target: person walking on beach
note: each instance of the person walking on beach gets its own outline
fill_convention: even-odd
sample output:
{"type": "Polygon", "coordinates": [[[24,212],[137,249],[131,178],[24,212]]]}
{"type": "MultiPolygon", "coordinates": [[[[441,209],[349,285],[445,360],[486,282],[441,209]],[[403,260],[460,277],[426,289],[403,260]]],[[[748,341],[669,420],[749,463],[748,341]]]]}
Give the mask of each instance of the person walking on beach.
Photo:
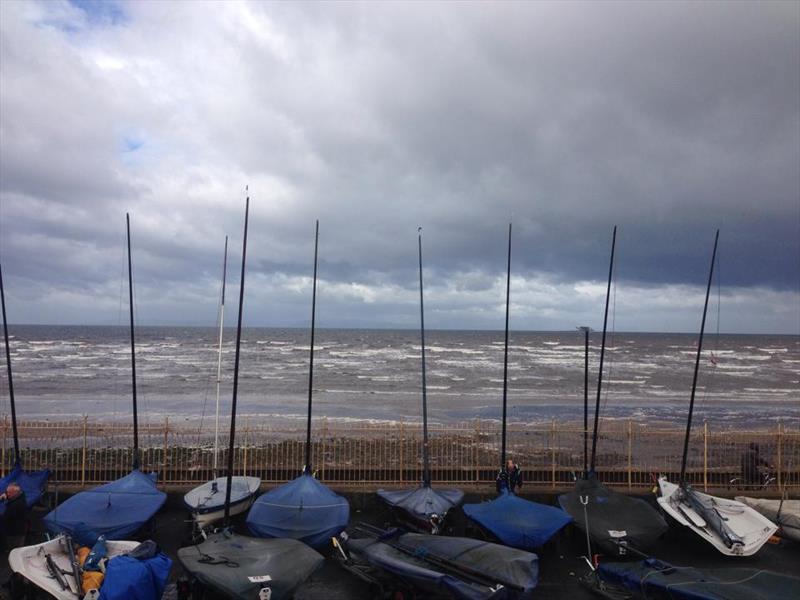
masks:
{"type": "Polygon", "coordinates": [[[512,459],[508,459],[506,464],[500,471],[496,480],[496,487],[499,494],[504,488],[512,493],[518,493],[522,486],[523,480],[521,470],[517,464],[512,459]]]}
{"type": "Polygon", "coordinates": [[[759,445],[755,442],[751,442],[746,452],[742,454],[741,461],[741,465],[742,479],[745,484],[751,486],[761,485],[761,466],[771,470],[771,464],[761,457],[759,445]]]}

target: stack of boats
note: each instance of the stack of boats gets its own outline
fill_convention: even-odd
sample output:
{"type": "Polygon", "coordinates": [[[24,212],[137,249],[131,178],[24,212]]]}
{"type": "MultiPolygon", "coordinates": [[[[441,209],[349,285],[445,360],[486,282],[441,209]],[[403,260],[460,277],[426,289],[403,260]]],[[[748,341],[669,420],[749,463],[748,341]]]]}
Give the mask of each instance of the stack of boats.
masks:
{"type": "MultiPolygon", "coordinates": [[[[602,484],[596,472],[599,415],[608,317],[617,229],[613,231],[590,456],[588,450],[588,327],[586,341],[584,469],[573,490],[559,497],[557,507],[520,498],[508,468],[506,440],[511,259],[511,228],[509,224],[501,433],[497,497],[487,502],[465,504],[462,490],[438,488],[432,483],[425,360],[425,334],[421,229],[418,233],[423,434],[420,484],[412,488],[379,490],[377,495],[401,527],[382,528],[362,523],[350,525],[350,503],[318,480],[312,467],[312,403],[319,225],[315,229],[305,463],[298,477],[257,497],[261,479],[233,472],[249,208],[249,196],[246,200],[226,471],[222,474],[220,442],[220,398],[227,247],[226,237],[220,305],[212,479],[186,494],[184,500],[194,522],[195,543],[178,550],[178,559],[197,586],[237,599],[289,598],[325,561],[320,550],[331,545],[343,568],[383,590],[411,589],[422,596],[471,599],[531,598],[539,579],[538,551],[571,523],[585,534],[590,574],[585,580],[596,593],[608,598],[667,596],[678,598],[759,598],[767,588],[771,597],[800,598],[800,579],[748,568],[710,570],[678,567],[647,556],[668,528],[665,515],[729,556],[749,556],[759,551],[775,532],[800,542],[800,500],[723,499],[695,490],[686,476],[686,466],[702,344],[719,233],[715,239],[697,351],[681,470],[676,483],[660,476],[657,503],[623,495],[602,484]],[[447,535],[450,516],[463,505],[463,513],[484,539],[447,535]],[[247,536],[235,531],[231,517],[246,513],[247,536]],[[598,565],[593,559],[598,553],[613,560],[598,565]]],[[[56,598],[125,598],[125,589],[136,589],[138,599],[160,598],[172,562],[151,543],[132,540],[150,525],[167,497],[157,486],[155,474],[141,472],[138,434],[132,269],[130,254],[130,223],[127,219],[133,422],[134,438],[130,472],[115,481],[78,493],[54,508],[43,520],[52,539],[12,550],[9,560],[11,570],[56,598]],[[92,589],[86,578],[93,555],[102,554],[106,580],[92,589]]],[[[38,500],[47,481],[48,471],[26,472],[20,461],[1,271],[0,280],[16,465],[0,484],[20,483],[30,506],[38,500]]]]}

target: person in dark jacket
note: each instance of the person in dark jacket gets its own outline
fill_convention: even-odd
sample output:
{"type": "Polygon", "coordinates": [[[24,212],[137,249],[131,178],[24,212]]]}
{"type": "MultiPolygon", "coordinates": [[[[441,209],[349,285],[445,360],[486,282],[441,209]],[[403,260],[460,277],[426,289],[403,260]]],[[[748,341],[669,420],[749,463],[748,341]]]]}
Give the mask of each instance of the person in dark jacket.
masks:
{"type": "Polygon", "coordinates": [[[0,548],[5,548],[6,544],[6,537],[9,535],[18,535],[24,528],[25,516],[27,512],[27,507],[25,494],[21,487],[15,482],[11,482],[0,496],[0,500],[4,505],[5,511],[0,518],[0,548]]]}
{"type": "Polygon", "coordinates": [[[741,457],[741,469],[743,482],[748,485],[758,485],[761,483],[760,472],[760,467],[771,468],[770,464],[760,456],[760,449],[758,443],[751,442],[748,449],[741,457]]]}
{"type": "Polygon", "coordinates": [[[507,463],[500,471],[496,480],[496,487],[499,494],[504,488],[512,493],[518,493],[521,488],[523,483],[522,472],[518,465],[513,460],[508,459],[507,463]]]}

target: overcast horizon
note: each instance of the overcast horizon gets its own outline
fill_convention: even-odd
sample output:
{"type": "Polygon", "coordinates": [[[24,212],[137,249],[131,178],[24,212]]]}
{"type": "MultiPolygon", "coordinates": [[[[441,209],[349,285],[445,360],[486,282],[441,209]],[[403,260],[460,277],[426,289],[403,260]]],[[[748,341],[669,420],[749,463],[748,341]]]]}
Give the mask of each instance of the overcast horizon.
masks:
{"type": "Polygon", "coordinates": [[[225,324],[235,323],[246,185],[251,196],[244,320],[247,326],[308,327],[310,314],[314,219],[321,220],[317,326],[323,328],[415,329],[418,325],[417,226],[423,227],[426,325],[429,330],[501,330],[504,317],[507,226],[514,223],[510,328],[517,331],[568,331],[581,324],[601,331],[612,227],[618,225],[613,313],[616,332],[693,332],[699,329],[714,232],[720,228],[719,258],[706,330],[723,332],[800,334],[800,2],[346,3],[258,3],[88,2],[0,2],[0,252],[10,324],[124,325],[127,312],[125,213],[130,212],[138,325],[212,326],[216,322],[224,238],[230,236],[225,324]]]}

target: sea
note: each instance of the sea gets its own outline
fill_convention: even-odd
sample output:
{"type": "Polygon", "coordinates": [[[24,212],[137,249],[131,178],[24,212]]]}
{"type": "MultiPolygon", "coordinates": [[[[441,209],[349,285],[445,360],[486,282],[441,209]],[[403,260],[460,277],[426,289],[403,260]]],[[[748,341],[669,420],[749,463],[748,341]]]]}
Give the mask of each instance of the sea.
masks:
{"type": "MultiPolygon", "coordinates": [[[[88,415],[95,420],[125,421],[131,413],[131,355],[129,331],[126,327],[12,325],[10,346],[19,419],[66,420],[88,415]]],[[[412,330],[321,329],[316,332],[312,394],[314,415],[336,422],[368,421],[390,423],[421,420],[422,384],[420,332],[412,330]]],[[[773,427],[780,421],[790,427],[800,425],[800,338],[795,335],[706,335],[699,373],[695,416],[717,429],[773,427]]],[[[600,407],[603,418],[674,424],[686,422],[696,353],[697,334],[617,333],[608,334],[600,407]]],[[[136,327],[136,364],[139,407],[144,420],[198,421],[214,414],[219,331],[212,327],[136,327]]],[[[500,419],[503,382],[503,331],[426,331],[427,400],[430,420],[444,424],[475,419],[500,419]]],[[[584,341],[582,332],[510,332],[508,368],[508,418],[514,422],[582,421],[584,392],[584,341]]],[[[277,421],[305,419],[308,398],[310,333],[307,329],[245,328],[242,336],[237,413],[277,421]]],[[[230,411],[235,348],[235,329],[224,329],[220,391],[223,416],[230,411]]],[[[593,332],[590,339],[589,386],[590,415],[595,404],[601,335],[593,332]]],[[[0,377],[0,414],[8,414],[8,379],[4,368],[0,377]]]]}

